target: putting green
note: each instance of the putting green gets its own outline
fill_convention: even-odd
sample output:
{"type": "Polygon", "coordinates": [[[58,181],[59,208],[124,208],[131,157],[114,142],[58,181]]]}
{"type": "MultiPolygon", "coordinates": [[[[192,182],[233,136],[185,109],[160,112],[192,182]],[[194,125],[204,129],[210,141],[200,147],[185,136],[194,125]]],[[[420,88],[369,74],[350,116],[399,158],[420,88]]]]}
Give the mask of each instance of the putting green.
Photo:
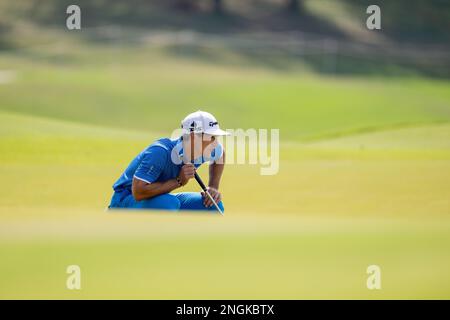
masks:
{"type": "MultiPolygon", "coordinates": [[[[450,99],[448,82],[423,79],[344,79],[248,68],[228,68],[184,61],[155,54],[154,59],[145,59],[147,52],[122,51],[123,65],[113,65],[115,54],[100,60],[106,49],[81,47],[66,57],[79,60],[60,65],[21,56],[0,55],[0,68],[15,69],[17,74],[13,82],[0,85],[0,230],[0,298],[385,298],[450,298],[450,206],[449,202],[450,186],[450,99]],[[226,211],[225,219],[215,215],[142,212],[108,213],[104,211],[111,195],[111,185],[134,155],[157,137],[169,134],[183,115],[199,105],[210,105],[225,127],[279,128],[281,133],[280,172],[274,176],[259,176],[259,166],[231,165],[227,167],[222,186],[226,211]],[[382,290],[372,292],[366,288],[366,268],[373,264],[380,265],[382,273],[382,290]],[[82,291],[66,290],[66,266],[79,265],[82,271],[82,291]],[[88,53],[99,61],[94,65],[87,60],[88,53]]],[[[199,190],[193,182],[186,190],[199,190]]]]}
{"type": "MultiPolygon", "coordinates": [[[[0,120],[4,125],[15,123],[10,130],[2,130],[0,175],[9,183],[0,185],[0,247],[2,298],[372,298],[447,298],[450,290],[447,268],[450,264],[449,175],[450,170],[448,147],[440,138],[450,133],[450,127],[445,125],[360,135],[304,144],[287,142],[282,144],[280,174],[272,177],[260,177],[258,168],[246,166],[229,166],[225,174],[223,189],[227,211],[226,216],[162,213],[107,213],[103,211],[110,195],[110,185],[133,154],[146,145],[146,135],[40,118],[1,113],[0,120]],[[78,264],[82,271],[82,291],[70,291],[65,288],[66,266],[78,264]],[[365,286],[367,265],[376,264],[382,268],[382,291],[370,291],[365,286]]],[[[189,189],[197,190],[192,183],[189,189]]]]}
{"type": "Polygon", "coordinates": [[[0,257],[2,261],[1,271],[7,276],[2,277],[2,298],[201,298],[262,298],[448,298],[450,225],[449,220],[407,219],[358,219],[317,217],[311,218],[286,216],[281,213],[267,215],[233,211],[224,219],[217,216],[131,213],[107,215],[99,211],[56,210],[54,218],[36,218],[25,223],[2,223],[2,231],[0,257]],[[78,264],[82,271],[82,291],[70,291],[65,288],[66,266],[78,264]],[[369,291],[366,287],[366,267],[372,264],[380,265],[382,272],[382,291],[369,291]],[[55,216],[65,214],[65,218],[55,216]]]}

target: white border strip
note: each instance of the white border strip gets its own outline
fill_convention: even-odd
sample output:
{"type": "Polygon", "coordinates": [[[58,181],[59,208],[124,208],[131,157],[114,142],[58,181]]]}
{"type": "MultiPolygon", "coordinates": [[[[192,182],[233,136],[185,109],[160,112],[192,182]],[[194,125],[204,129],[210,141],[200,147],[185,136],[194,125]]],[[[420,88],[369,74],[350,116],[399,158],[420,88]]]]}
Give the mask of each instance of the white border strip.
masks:
{"type": "Polygon", "coordinates": [[[153,183],[146,180],[136,176],[135,174],[133,177],[134,178],[135,178],[141,181],[146,182],[146,183],[150,184],[153,183]]]}

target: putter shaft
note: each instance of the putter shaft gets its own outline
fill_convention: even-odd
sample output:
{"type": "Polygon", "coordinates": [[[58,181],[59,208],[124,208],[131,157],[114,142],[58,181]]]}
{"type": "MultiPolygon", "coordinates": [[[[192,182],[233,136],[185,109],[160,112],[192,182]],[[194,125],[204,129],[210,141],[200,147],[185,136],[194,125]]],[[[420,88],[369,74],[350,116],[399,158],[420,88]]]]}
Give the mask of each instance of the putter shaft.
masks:
{"type": "Polygon", "coordinates": [[[194,176],[196,180],[202,189],[205,193],[210,199],[212,201],[214,205],[221,215],[224,215],[223,212],[220,208],[207,189],[205,185],[198,174],[195,172],[194,176]]]}
{"type": "Polygon", "coordinates": [[[213,203],[214,205],[221,215],[223,215],[223,212],[222,211],[216,202],[212,197],[209,192],[210,191],[205,190],[204,191],[208,196],[213,203]]]}

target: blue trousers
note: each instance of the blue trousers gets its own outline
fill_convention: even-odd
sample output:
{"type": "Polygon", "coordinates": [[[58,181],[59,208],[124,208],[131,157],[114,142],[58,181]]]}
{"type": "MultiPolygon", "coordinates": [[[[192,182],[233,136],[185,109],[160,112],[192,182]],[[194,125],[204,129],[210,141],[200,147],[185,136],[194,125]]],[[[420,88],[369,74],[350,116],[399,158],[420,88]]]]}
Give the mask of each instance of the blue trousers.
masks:
{"type": "MultiPolygon", "coordinates": [[[[208,208],[204,206],[201,193],[195,192],[188,192],[169,194],[162,194],[146,200],[136,201],[133,196],[129,191],[125,190],[121,192],[115,192],[112,198],[109,208],[114,209],[118,208],[127,209],[143,209],[170,210],[174,211],[185,210],[217,211],[214,205],[208,208]]],[[[222,201],[217,204],[223,212],[224,208],[222,201]]]]}

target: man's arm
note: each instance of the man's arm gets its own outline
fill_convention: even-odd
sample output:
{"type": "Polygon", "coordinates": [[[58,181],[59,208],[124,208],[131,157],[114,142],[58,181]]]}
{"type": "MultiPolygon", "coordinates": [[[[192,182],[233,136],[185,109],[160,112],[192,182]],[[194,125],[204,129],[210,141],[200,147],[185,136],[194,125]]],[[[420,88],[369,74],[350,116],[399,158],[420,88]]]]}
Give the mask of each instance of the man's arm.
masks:
{"type": "Polygon", "coordinates": [[[223,152],[222,156],[219,160],[215,161],[209,165],[209,182],[208,186],[211,188],[214,188],[218,190],[219,188],[220,181],[224,170],[225,162],[225,152],[223,152]]]}
{"type": "MultiPolygon", "coordinates": [[[[225,152],[224,150],[222,156],[219,160],[215,161],[209,165],[209,180],[208,189],[210,193],[213,198],[217,203],[221,201],[221,195],[219,191],[218,192],[221,178],[224,170],[225,162],[225,152]]],[[[204,205],[207,207],[213,206],[212,201],[202,193],[204,195],[203,200],[204,198],[204,205]]]]}
{"type": "Polygon", "coordinates": [[[153,197],[161,194],[168,193],[180,187],[185,185],[190,179],[194,177],[195,169],[194,165],[190,164],[185,164],[182,168],[178,177],[179,182],[175,179],[168,180],[164,182],[158,182],[150,183],[134,178],[132,184],[132,194],[136,201],[139,201],[152,198],[153,197]]]}
{"type": "Polygon", "coordinates": [[[158,195],[171,192],[180,186],[177,180],[173,179],[163,182],[148,183],[139,179],[133,178],[132,189],[132,194],[136,201],[139,201],[151,198],[158,195]]]}

